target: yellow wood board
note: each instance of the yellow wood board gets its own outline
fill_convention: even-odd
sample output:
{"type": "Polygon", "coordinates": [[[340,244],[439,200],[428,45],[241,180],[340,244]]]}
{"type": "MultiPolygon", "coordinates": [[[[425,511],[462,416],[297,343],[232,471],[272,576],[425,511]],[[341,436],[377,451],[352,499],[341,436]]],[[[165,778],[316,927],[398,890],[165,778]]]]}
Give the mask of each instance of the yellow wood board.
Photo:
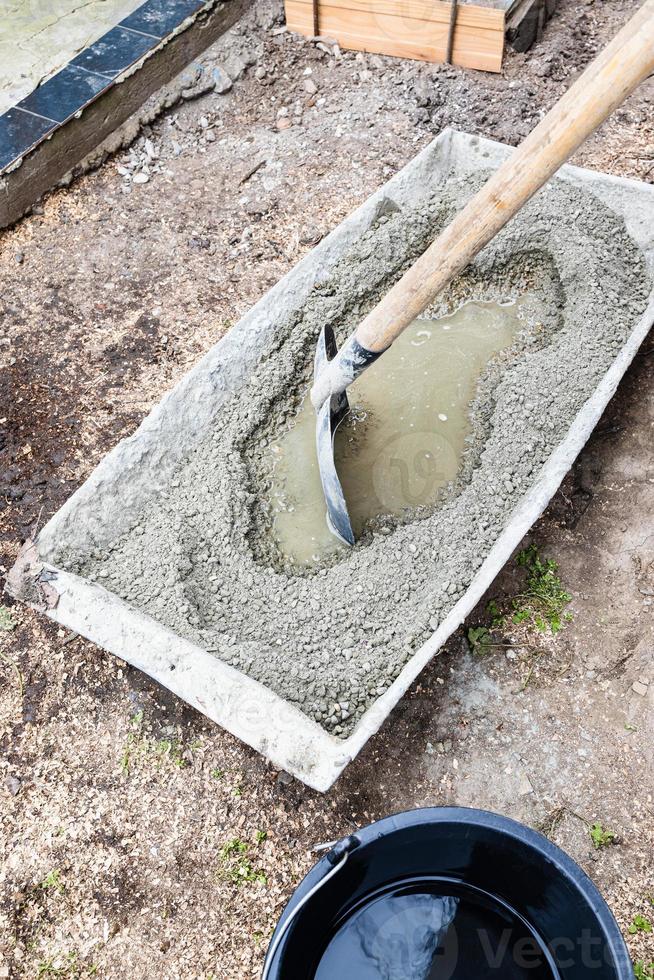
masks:
{"type": "MultiPolygon", "coordinates": [[[[450,16],[450,4],[441,0],[330,0],[319,5],[320,34],[335,38],[343,48],[437,62],[445,60],[450,16]]],[[[466,67],[497,72],[501,70],[504,42],[504,11],[473,5],[459,5],[452,54],[453,63],[466,67]]],[[[286,16],[288,28],[306,36],[313,36],[313,10],[311,0],[286,0],[286,16]]]]}

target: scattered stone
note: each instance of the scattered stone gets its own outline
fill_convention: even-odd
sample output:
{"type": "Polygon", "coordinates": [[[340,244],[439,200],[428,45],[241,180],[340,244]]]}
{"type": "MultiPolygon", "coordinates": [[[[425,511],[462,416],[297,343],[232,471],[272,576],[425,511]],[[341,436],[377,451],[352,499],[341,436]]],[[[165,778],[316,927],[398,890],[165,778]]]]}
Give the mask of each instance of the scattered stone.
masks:
{"type": "Polygon", "coordinates": [[[531,794],[534,792],[534,788],[527,774],[524,771],[520,776],[519,780],[518,791],[519,796],[523,797],[531,794]]]}
{"type": "Polygon", "coordinates": [[[148,182],[150,178],[148,174],[142,172],[134,174],[132,178],[132,182],[136,184],[144,184],[148,182]]]}
{"type": "Polygon", "coordinates": [[[250,215],[255,216],[262,216],[270,212],[276,205],[276,201],[271,198],[256,198],[258,199],[248,201],[245,205],[245,212],[250,215]]]}
{"type": "Polygon", "coordinates": [[[279,785],[284,786],[290,785],[293,781],[293,776],[286,771],[283,770],[278,773],[277,780],[276,780],[279,785]]]}
{"type": "Polygon", "coordinates": [[[318,91],[318,87],[311,77],[304,79],[303,83],[303,87],[306,92],[310,95],[315,95],[318,91]]]}
{"type": "Polygon", "coordinates": [[[289,129],[293,125],[290,119],[286,117],[279,117],[276,121],[276,125],[277,129],[281,131],[289,129]]]}
{"type": "Polygon", "coordinates": [[[300,244],[313,246],[319,243],[324,236],[324,232],[320,228],[311,226],[305,229],[301,234],[299,240],[300,244]]]}
{"type": "Polygon", "coordinates": [[[21,783],[20,779],[15,776],[11,775],[5,779],[5,787],[7,791],[10,795],[15,797],[19,792],[21,788],[21,783]]]}
{"type": "Polygon", "coordinates": [[[231,90],[233,86],[233,80],[224,68],[218,66],[213,69],[211,75],[213,82],[213,87],[216,92],[220,94],[224,94],[231,90]]]}
{"type": "Polygon", "coordinates": [[[641,696],[646,696],[648,692],[648,686],[640,681],[634,681],[632,685],[632,690],[637,694],[641,696]]]}
{"type": "Polygon", "coordinates": [[[324,37],[321,37],[316,40],[316,48],[321,51],[333,57],[339,58],[341,54],[340,48],[337,41],[333,39],[324,37]]]}
{"type": "Polygon", "coordinates": [[[238,52],[231,52],[226,55],[223,64],[223,68],[231,80],[235,81],[242,77],[246,70],[250,65],[255,64],[257,59],[254,51],[246,49],[242,49],[238,52]]]}
{"type": "Polygon", "coordinates": [[[24,260],[24,253],[20,252],[16,252],[14,258],[16,263],[18,264],[22,264],[24,260]]]}
{"type": "MultiPolygon", "coordinates": [[[[215,86],[215,81],[211,73],[204,73],[197,83],[181,91],[181,95],[184,100],[193,100],[213,90],[215,86]]],[[[230,85],[231,88],[231,80],[230,85]]]]}

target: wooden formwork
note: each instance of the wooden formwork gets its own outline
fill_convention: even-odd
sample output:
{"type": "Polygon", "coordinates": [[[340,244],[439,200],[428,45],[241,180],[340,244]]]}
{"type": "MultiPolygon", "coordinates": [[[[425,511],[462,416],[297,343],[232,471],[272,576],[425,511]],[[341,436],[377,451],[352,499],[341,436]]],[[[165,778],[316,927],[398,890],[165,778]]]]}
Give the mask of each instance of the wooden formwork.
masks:
{"type": "Polygon", "coordinates": [[[504,46],[506,1],[491,7],[465,3],[456,4],[455,18],[450,0],[325,0],[318,0],[316,11],[312,0],[285,0],[287,27],[305,36],[315,36],[316,18],[320,34],[336,40],[342,48],[436,62],[448,61],[448,46],[452,63],[465,67],[497,72],[501,71],[504,46]]]}

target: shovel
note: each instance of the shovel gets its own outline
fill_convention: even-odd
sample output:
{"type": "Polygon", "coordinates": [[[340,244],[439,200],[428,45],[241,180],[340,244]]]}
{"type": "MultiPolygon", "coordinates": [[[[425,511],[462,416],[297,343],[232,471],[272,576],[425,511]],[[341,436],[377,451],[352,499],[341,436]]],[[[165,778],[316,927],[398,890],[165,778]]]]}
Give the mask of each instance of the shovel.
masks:
{"type": "Polygon", "coordinates": [[[392,343],[561,166],[654,69],[654,0],[647,1],[507,160],[358,326],[339,350],[331,327],[323,327],[316,351],[311,399],[317,414],[316,438],[318,461],[327,508],[327,525],[344,544],[353,545],[355,540],[347,506],[334,461],[334,438],[337,427],[350,411],[345,389],[388,349],[392,343]]]}

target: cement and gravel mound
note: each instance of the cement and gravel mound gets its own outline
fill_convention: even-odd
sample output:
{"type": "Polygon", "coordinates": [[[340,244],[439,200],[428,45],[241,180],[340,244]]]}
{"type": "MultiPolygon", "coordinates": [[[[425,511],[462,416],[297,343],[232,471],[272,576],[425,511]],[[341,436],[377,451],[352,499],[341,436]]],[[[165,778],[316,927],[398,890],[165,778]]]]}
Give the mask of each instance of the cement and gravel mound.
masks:
{"type": "Polygon", "coordinates": [[[632,323],[644,311],[649,285],[644,259],[619,218],[590,193],[556,180],[528,204],[436,305],[434,312],[448,312],[469,298],[502,300],[528,291],[540,297],[547,315],[526,325],[513,347],[494,358],[481,378],[471,413],[472,433],[458,479],[446,489],[437,505],[401,520],[380,519],[344,557],[314,571],[296,570],[277,553],[267,529],[266,472],[260,461],[267,440],[291,420],[309,380],[316,337],[323,322],[330,322],[342,340],[475,189],[473,183],[451,181],[437,189],[429,206],[410,212],[389,208],[313,292],[310,302],[278,325],[276,347],[266,351],[251,382],[227,403],[209,436],[191,452],[165,491],[109,549],[74,556],[72,546],[52,556],[55,563],[98,581],[137,608],[274,690],[336,735],[346,736],[367,707],[384,691],[465,591],[518,503],[625,342],[632,323]]]}

